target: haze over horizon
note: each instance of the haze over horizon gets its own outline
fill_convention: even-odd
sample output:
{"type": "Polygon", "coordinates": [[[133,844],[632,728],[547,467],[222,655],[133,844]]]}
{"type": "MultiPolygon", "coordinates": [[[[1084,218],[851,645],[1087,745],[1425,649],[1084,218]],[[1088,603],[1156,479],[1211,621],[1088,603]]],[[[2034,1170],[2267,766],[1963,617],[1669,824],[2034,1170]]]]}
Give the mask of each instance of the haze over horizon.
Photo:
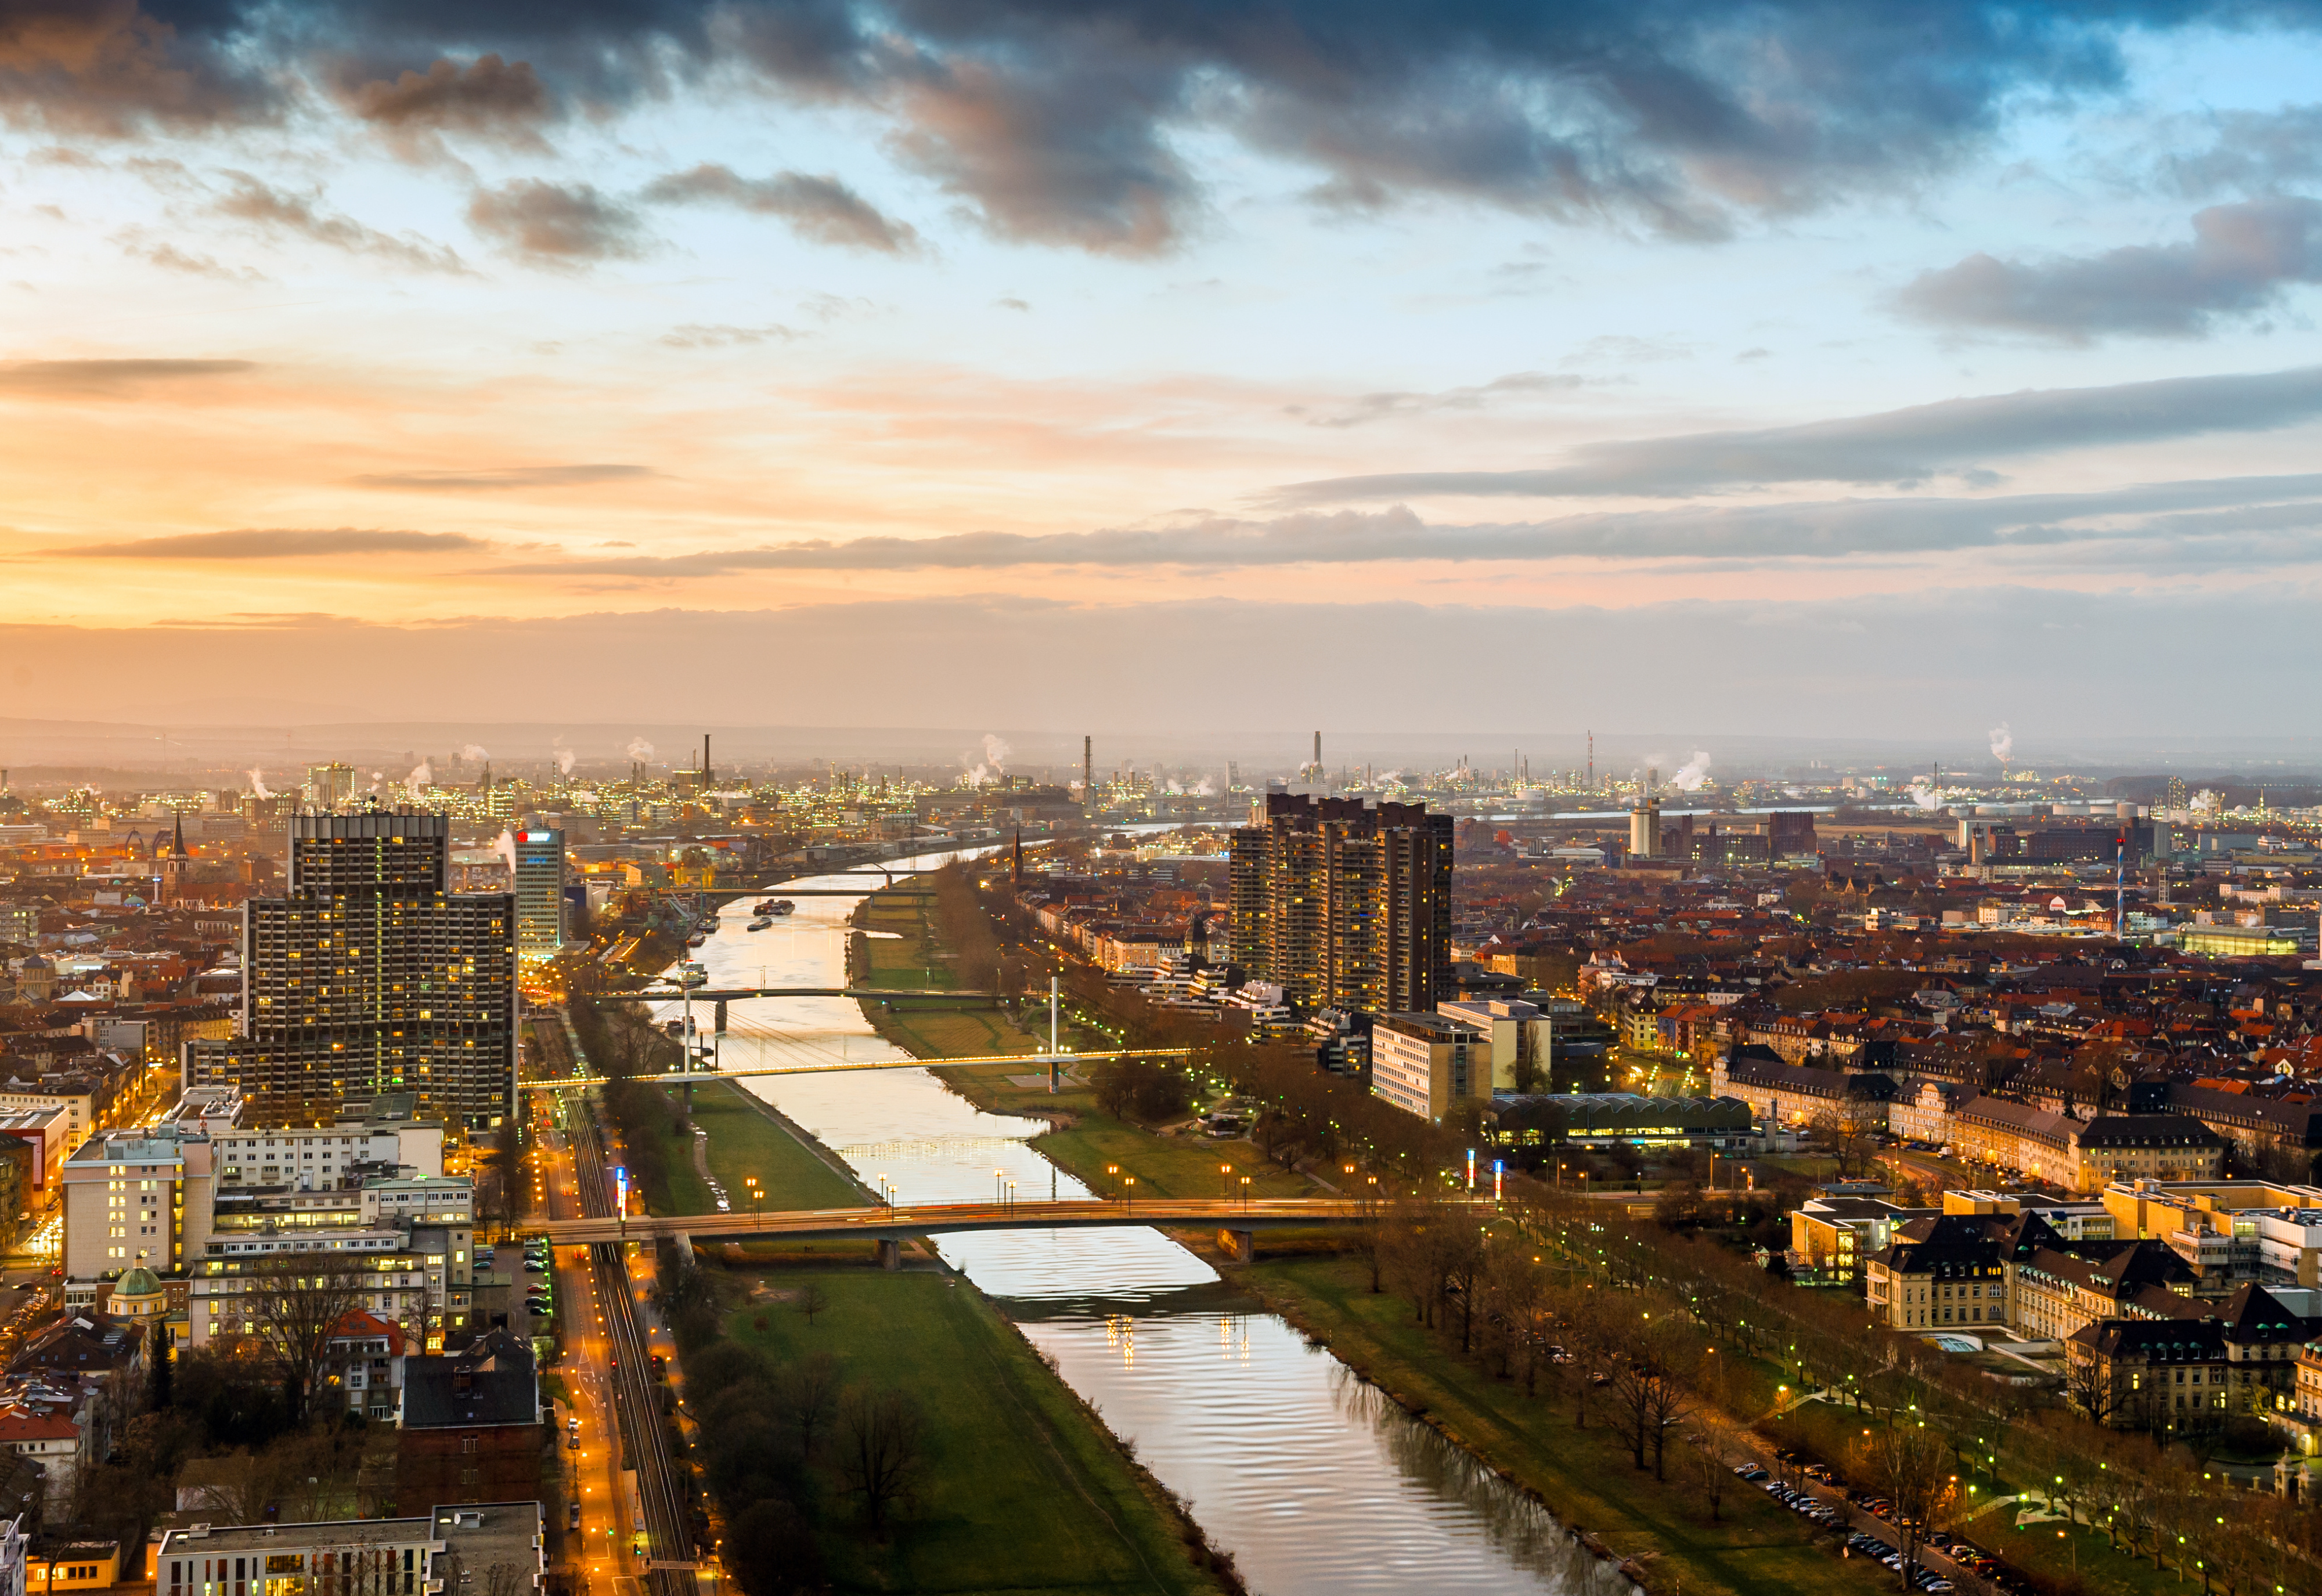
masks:
{"type": "Polygon", "coordinates": [[[2322,8],[2293,5],[1522,7],[938,3],[471,5],[41,2],[0,16],[1,409],[9,439],[0,677],[17,715],[123,723],[217,698],[261,718],[554,718],[1233,732],[1309,725],[1696,725],[1742,735],[1966,738],[2005,720],[2025,740],[2299,737],[2317,670],[2299,629],[2314,593],[2322,378],[2310,290],[2322,277],[2322,8]]]}

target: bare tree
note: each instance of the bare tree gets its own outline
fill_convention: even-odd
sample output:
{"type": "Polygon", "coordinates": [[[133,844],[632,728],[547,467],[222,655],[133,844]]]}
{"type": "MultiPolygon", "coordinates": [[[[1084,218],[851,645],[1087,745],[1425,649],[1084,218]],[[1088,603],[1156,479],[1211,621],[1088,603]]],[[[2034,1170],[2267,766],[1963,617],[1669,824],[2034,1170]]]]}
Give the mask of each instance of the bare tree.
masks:
{"type": "Polygon", "coordinates": [[[244,1278],[242,1308],[260,1346],[275,1365],[295,1424],[306,1420],[330,1363],[331,1345],[347,1318],[362,1308],[375,1276],[350,1256],[313,1253],[281,1255],[265,1261],[244,1278]]]}
{"type": "Polygon", "coordinates": [[[926,1466],[925,1420],[916,1402],[905,1392],[856,1388],[849,1391],[839,1403],[837,1470],[849,1492],[861,1498],[874,1535],[883,1534],[891,1514],[912,1498],[926,1466]]]}
{"type": "Polygon", "coordinates": [[[818,1351],[781,1371],[777,1393],[783,1411],[799,1433],[801,1455],[811,1460],[818,1435],[828,1425],[840,1387],[842,1372],[839,1363],[829,1353],[818,1351]]]}
{"type": "Polygon", "coordinates": [[[1868,1171],[1875,1157],[1877,1126],[1850,1101],[1818,1112],[1812,1122],[1812,1129],[1832,1154],[1840,1180],[1857,1179],[1868,1171]]]}
{"type": "Polygon", "coordinates": [[[799,1289],[793,1300],[793,1306],[808,1321],[810,1327],[818,1316],[831,1305],[828,1291],[818,1282],[809,1279],[799,1289]]]}
{"type": "Polygon", "coordinates": [[[1714,1435],[1697,1432],[1687,1436],[1686,1462],[1714,1522],[1722,1518],[1722,1500],[1726,1488],[1734,1477],[1714,1435]]]}
{"type": "Polygon", "coordinates": [[[1623,1413],[1635,1467],[1642,1470],[1650,1449],[1657,1479],[1664,1477],[1663,1462],[1668,1429],[1686,1415],[1690,1402],[1680,1373],[1680,1334],[1666,1318],[1658,1321],[1644,1316],[1615,1352],[1611,1390],[1623,1413]]]}
{"type": "Polygon", "coordinates": [[[1915,1421],[1879,1426],[1867,1431],[1855,1446],[1856,1473],[1870,1487],[1891,1500],[1900,1545],[1904,1589],[1912,1589],[1919,1547],[1937,1516],[1947,1508],[1954,1489],[1947,1446],[1941,1433],[1915,1421]]]}

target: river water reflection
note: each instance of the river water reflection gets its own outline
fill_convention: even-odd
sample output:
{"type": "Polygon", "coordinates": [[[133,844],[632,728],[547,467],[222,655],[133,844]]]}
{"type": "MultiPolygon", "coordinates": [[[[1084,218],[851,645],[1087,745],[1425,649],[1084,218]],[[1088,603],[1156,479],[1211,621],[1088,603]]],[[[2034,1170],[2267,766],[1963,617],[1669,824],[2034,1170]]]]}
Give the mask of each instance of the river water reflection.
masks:
{"type": "MultiPolygon", "coordinates": [[[[1264,1596],[1402,1591],[1548,1592],[1616,1596],[1630,1585],[1574,1545],[1554,1518],[1271,1314],[1255,1310],[1205,1263],[1153,1229],[987,1233],[941,1238],[942,1254],[1006,1308],[1161,1480],[1193,1503],[1194,1514],[1264,1596]]],[[[833,1147],[864,1181],[891,1180],[904,1202],[1016,1196],[1086,1196],[1086,1189],[1026,1145],[1042,1122],[980,1112],[921,1070],[747,1080],[744,1083],[833,1147]]],[[[697,953],[716,984],[828,985],[841,973],[849,898],[802,898],[796,915],[754,934],[735,913],[697,953]]],[[[872,1032],[848,999],[759,999],[733,1004],[722,1059],[727,1067],[901,1056],[872,1032]]],[[[827,878],[796,885],[844,886],[852,879],[827,878]]]]}

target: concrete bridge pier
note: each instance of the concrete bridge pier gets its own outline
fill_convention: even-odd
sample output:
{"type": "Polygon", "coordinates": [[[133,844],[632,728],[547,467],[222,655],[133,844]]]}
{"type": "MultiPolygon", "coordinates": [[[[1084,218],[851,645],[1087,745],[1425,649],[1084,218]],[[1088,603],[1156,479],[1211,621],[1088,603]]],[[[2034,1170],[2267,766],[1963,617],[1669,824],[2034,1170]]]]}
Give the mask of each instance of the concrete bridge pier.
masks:
{"type": "Polygon", "coordinates": [[[698,1263],[698,1257],[690,1235],[681,1232],[673,1235],[671,1238],[681,1264],[693,1264],[698,1263]]]}
{"type": "Polygon", "coordinates": [[[900,1264],[900,1244],[899,1239],[882,1238],[876,1242],[878,1261],[881,1267],[888,1271],[899,1271],[900,1264]]]}
{"type": "Polygon", "coordinates": [[[1218,1242],[1221,1251],[1233,1262],[1245,1264],[1255,1262],[1256,1249],[1255,1231],[1221,1228],[1218,1234],[1218,1242]]]}

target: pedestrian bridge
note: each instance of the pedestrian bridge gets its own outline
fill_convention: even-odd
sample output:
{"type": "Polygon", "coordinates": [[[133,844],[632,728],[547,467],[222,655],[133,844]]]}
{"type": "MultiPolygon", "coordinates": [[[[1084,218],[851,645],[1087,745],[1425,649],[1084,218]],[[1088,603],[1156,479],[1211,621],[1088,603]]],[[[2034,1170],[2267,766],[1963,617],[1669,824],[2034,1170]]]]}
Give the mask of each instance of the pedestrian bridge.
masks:
{"type": "Polygon", "coordinates": [[[1255,1254],[1255,1234],[1260,1230],[1362,1222],[1378,1211],[1376,1202],[1348,1199],[1080,1199],[864,1207],[832,1209],[536,1221],[525,1228],[557,1246],[672,1238],[689,1250],[705,1243],[775,1239],[857,1239],[875,1243],[881,1263],[895,1268],[904,1238],[959,1232],[1155,1226],[1215,1229],[1223,1251],[1247,1263],[1255,1254]]]}

